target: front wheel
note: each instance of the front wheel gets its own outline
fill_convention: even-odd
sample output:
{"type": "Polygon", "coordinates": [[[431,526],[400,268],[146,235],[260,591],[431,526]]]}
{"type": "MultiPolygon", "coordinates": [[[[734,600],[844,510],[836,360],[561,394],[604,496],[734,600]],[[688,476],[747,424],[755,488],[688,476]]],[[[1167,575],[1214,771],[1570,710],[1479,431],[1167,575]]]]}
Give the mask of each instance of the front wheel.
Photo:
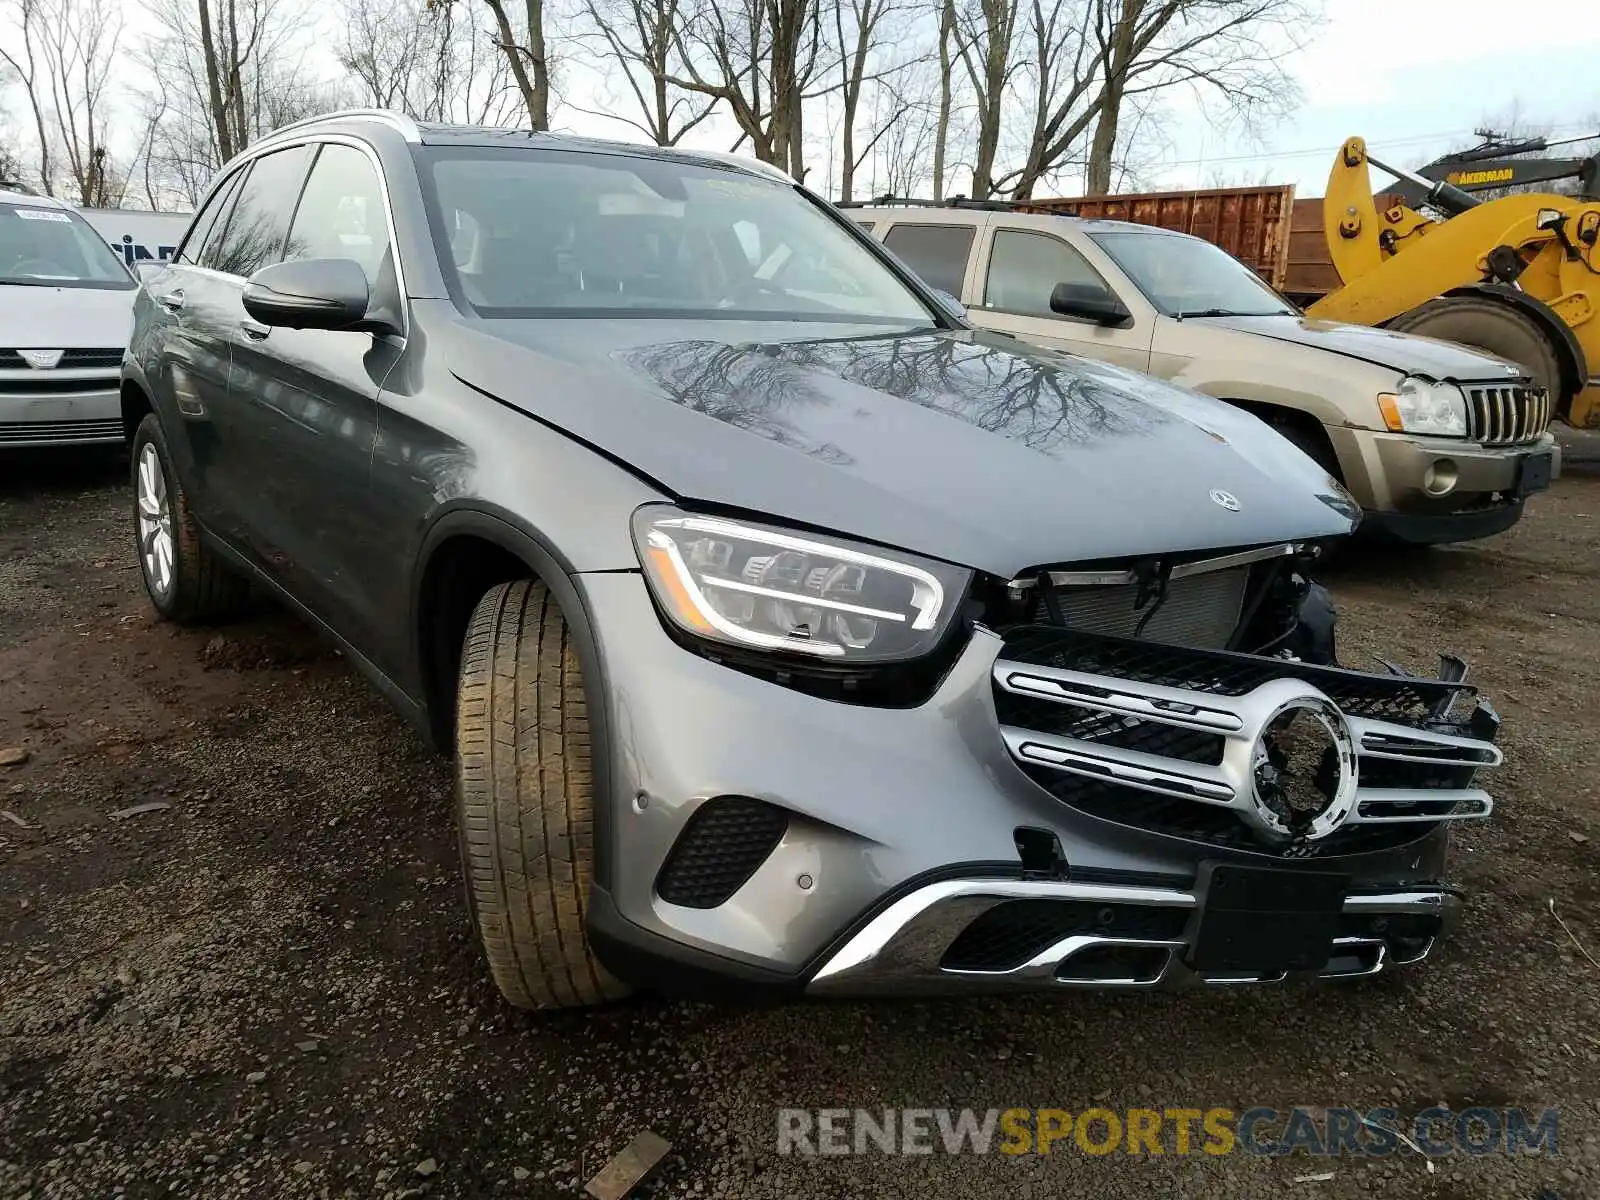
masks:
{"type": "Polygon", "coordinates": [[[508,1002],[522,1008],[580,1007],[620,998],[629,990],[595,960],[584,933],[584,918],[594,865],[594,803],[589,726],[581,670],[561,609],[542,582],[524,580],[495,586],[478,602],[465,637],[459,678],[456,726],[457,812],[469,906],[495,983],[508,1002]]]}
{"type": "Polygon", "coordinates": [[[134,434],[131,450],[136,546],[145,590],[161,617],[182,624],[197,624],[222,619],[240,608],[248,593],[248,584],[219,560],[215,552],[204,544],[181,483],[174,469],[157,417],[152,412],[144,417],[134,434]]]}
{"type": "Polygon", "coordinates": [[[1535,319],[1506,302],[1482,296],[1452,296],[1433,299],[1391,321],[1387,329],[1445,340],[1481,350],[1517,363],[1530,373],[1537,385],[1546,389],[1557,410],[1563,412],[1570,397],[1564,395],[1560,361],[1549,334],[1535,319]]]}

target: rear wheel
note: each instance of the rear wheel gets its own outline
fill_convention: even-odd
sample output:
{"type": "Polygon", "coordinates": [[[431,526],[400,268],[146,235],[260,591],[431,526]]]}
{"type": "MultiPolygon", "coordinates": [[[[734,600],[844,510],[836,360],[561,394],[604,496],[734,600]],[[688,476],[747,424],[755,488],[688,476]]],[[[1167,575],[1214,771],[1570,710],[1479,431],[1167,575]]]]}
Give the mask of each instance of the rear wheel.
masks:
{"type": "Polygon", "coordinates": [[[136,547],[147,595],[161,616],[183,625],[220,620],[240,608],[248,594],[248,583],[231,571],[201,539],[199,527],[189,509],[186,495],[172,464],[157,417],[151,412],[138,424],[131,447],[136,547]]]}
{"type": "Polygon", "coordinates": [[[476,605],[465,639],[459,680],[456,729],[457,811],[469,905],[495,983],[509,1003],[526,1009],[589,1006],[622,997],[629,991],[593,957],[584,934],[584,918],[594,865],[594,802],[589,725],[581,669],[561,610],[543,583],[524,580],[494,586],[476,605]]]}
{"type": "Polygon", "coordinates": [[[1389,322],[1388,329],[1441,339],[1480,349],[1522,365],[1557,403],[1556,408],[1563,411],[1569,398],[1564,396],[1560,360],[1546,330],[1534,318],[1504,302],[1481,297],[1459,296],[1434,299],[1389,322]]]}

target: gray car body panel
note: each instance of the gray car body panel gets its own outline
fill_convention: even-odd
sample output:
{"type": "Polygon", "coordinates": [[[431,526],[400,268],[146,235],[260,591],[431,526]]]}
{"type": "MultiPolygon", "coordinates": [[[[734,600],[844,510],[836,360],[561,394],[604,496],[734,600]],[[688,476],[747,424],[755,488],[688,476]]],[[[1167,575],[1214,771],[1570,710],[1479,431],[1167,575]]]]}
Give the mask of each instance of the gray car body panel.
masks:
{"type": "Polygon", "coordinates": [[[1258,420],[1212,400],[1118,368],[969,331],[899,332],[872,327],[638,319],[469,323],[452,326],[447,357],[462,380],[636,469],[678,498],[753,512],[897,547],[1009,577],[1031,565],[1340,535],[1350,530],[1349,513],[1336,507],[1339,490],[1322,470],[1258,420]],[[1209,502],[1210,490],[1225,489],[1240,502],[1236,512],[1209,502]],[[1139,507],[1108,501],[1139,479],[1139,507]]]}
{"type": "MultiPolygon", "coordinates": [[[[1019,824],[1054,831],[1075,873],[1108,872],[1192,880],[1197,859],[1279,866],[1278,856],[1224,850],[1127,828],[1068,808],[1022,773],[998,739],[990,672],[1002,641],[980,629],[938,690],[925,704],[907,710],[843,706],[740,674],[686,650],[664,636],[641,576],[606,573],[576,580],[597,635],[611,720],[610,772],[614,828],[611,898],[629,921],[652,933],[785,974],[798,973],[870,906],[919,877],[964,864],[976,875],[1015,865],[1013,831],[1019,824]],[[669,905],[653,892],[656,872],[691,812],[706,799],[724,794],[750,795],[785,807],[798,816],[774,853],[727,903],[708,911],[669,905]]],[[[1443,830],[1399,849],[1320,860],[1326,868],[1349,872],[1357,884],[1426,882],[1440,878],[1448,835],[1443,830]]]]}
{"type": "MultiPolygon", "coordinates": [[[[714,662],[670,637],[649,595],[629,529],[635,510],[654,501],[739,512],[945,559],[1004,580],[1029,567],[1342,535],[1353,525],[1348,499],[1312,462],[1258,420],[1214,400],[1119,369],[968,330],[929,307],[932,329],[665,319],[481,321],[450,300],[430,236],[409,143],[371,122],[339,121],[258,144],[256,154],[327,134],[363,140],[381,161],[407,293],[405,337],[335,334],[280,339],[284,347],[346,339],[335,355],[346,388],[326,420],[282,399],[266,362],[235,370],[233,315],[243,280],[179,263],[141,288],[125,383],[150,396],[211,542],[331,634],[409,717],[442,739],[421,638],[423,584],[436,557],[459,535],[495,542],[547,580],[564,610],[583,669],[594,753],[598,848],[594,912],[614,913],[623,938],[798,980],[872,908],[929,873],[1017,871],[1016,826],[1055,831],[1074,870],[1194,880],[1197,861],[1283,862],[1115,824],[1069,808],[1022,773],[998,733],[990,674],[1001,640],[979,626],[933,695],[915,707],[877,708],[822,699],[714,662]],[[708,798],[730,794],[769,799],[794,815],[783,843],[731,900],[711,911],[666,904],[655,893],[656,872],[689,816],[708,798]],[[213,421],[210,406],[253,406],[255,457],[221,444],[241,426],[213,421]],[[150,292],[179,284],[193,286],[196,302],[181,320],[162,315],[150,292]],[[204,396],[180,406],[170,376],[175,365],[203,378],[204,396]],[[256,544],[268,525],[288,568],[256,544]],[[1228,492],[1239,511],[1210,499],[1212,489],[1228,492]]],[[[1439,879],[1448,834],[1440,827],[1396,849],[1330,859],[1358,884],[1419,885],[1439,879]]]]}

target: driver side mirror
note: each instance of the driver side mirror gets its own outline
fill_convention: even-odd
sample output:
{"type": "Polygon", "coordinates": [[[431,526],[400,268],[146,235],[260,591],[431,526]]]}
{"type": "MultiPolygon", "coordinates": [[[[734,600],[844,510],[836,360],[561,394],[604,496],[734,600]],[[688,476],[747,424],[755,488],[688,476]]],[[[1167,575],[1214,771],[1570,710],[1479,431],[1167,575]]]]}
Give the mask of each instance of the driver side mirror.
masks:
{"type": "Polygon", "coordinates": [[[1099,325],[1114,327],[1128,325],[1131,321],[1131,313],[1125,305],[1105,287],[1096,284],[1063,282],[1056,285],[1050,297],[1050,311],[1060,315],[1085,319],[1099,325]]]}
{"type": "Polygon", "coordinates": [[[366,322],[371,295],[364,270],[355,260],[328,258],[279,262],[258,270],[246,282],[242,298],[244,308],[255,319],[268,326],[301,329],[391,332],[386,322],[366,322]]]}

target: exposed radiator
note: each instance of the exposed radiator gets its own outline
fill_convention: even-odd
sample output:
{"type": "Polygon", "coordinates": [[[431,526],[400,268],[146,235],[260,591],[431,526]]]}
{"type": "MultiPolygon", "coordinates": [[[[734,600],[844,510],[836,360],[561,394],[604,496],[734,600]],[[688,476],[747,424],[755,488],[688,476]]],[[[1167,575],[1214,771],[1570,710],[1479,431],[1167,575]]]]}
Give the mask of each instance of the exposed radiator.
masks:
{"type": "MultiPolygon", "coordinates": [[[[1142,640],[1207,649],[1225,648],[1241,616],[1251,568],[1242,566],[1170,580],[1165,600],[1138,635],[1142,640]]],[[[1099,634],[1133,638],[1140,621],[1149,613],[1150,603],[1140,610],[1134,607],[1139,585],[1129,583],[1106,585],[1056,585],[1056,594],[1064,622],[1068,627],[1099,634]]],[[[1034,597],[1033,619],[1043,621],[1047,617],[1042,596],[1034,597]]]]}

